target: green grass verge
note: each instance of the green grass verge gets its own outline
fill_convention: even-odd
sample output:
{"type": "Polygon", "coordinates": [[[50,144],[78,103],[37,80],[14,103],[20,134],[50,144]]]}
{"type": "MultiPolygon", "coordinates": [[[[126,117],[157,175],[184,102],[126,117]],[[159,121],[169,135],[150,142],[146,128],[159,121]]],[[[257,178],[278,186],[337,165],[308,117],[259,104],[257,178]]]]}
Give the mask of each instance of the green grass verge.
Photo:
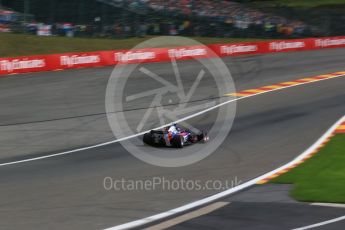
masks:
{"type": "Polygon", "coordinates": [[[338,134],[318,153],[313,157],[304,163],[290,171],[270,181],[274,183],[294,184],[294,188],[290,193],[292,197],[300,201],[311,202],[345,203],[345,134],[338,134]]]}
{"type": "MultiPolygon", "coordinates": [[[[47,54],[71,52],[81,52],[105,50],[124,49],[129,49],[146,40],[153,37],[121,39],[106,39],[84,38],[49,37],[42,37],[30,35],[26,35],[6,33],[0,33],[0,53],[0,57],[9,57],[42,54],[47,54]]],[[[244,41],[256,41],[260,39],[222,38],[192,37],[196,40],[204,44],[237,42],[244,41]]]]}
{"type": "Polygon", "coordinates": [[[277,5],[282,5],[290,7],[301,8],[299,7],[307,8],[318,7],[322,6],[341,5],[345,4],[345,0],[268,0],[262,1],[259,0],[251,2],[251,4],[259,6],[259,5],[269,7],[273,7],[277,5]]]}

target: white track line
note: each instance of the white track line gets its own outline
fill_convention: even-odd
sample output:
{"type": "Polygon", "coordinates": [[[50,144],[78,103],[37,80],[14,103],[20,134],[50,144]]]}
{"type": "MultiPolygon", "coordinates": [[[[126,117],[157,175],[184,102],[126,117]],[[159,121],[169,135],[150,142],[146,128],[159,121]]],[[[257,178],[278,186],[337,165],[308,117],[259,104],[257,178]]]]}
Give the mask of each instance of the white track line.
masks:
{"type": "Polygon", "coordinates": [[[317,203],[312,203],[309,205],[316,206],[322,206],[326,207],[341,208],[345,208],[345,204],[337,203],[321,203],[315,202],[317,203]]]}
{"type": "MultiPolygon", "coordinates": [[[[55,157],[83,151],[101,147],[127,140],[136,137],[140,136],[150,131],[148,130],[130,136],[111,141],[98,144],[77,149],[62,152],[54,154],[46,155],[44,156],[9,162],[3,163],[0,164],[0,167],[12,165],[29,162],[39,160],[55,157]]],[[[224,102],[199,112],[178,120],[165,125],[160,127],[154,128],[155,129],[160,129],[174,123],[179,123],[198,116],[230,103],[241,100],[259,95],[268,93],[285,89],[313,83],[337,78],[345,76],[345,73],[344,75],[340,75],[330,78],[323,79],[319,79],[314,81],[302,83],[295,85],[288,86],[275,89],[255,94],[237,98],[224,102]]],[[[295,79],[298,80],[300,79],[295,79]]]]}
{"type": "Polygon", "coordinates": [[[172,216],[209,203],[217,200],[224,197],[256,184],[258,182],[285,169],[286,169],[300,161],[306,156],[310,155],[313,152],[336,130],[339,125],[345,121],[345,116],[344,116],[339,120],[311,146],[301,154],[293,160],[286,164],[276,169],[261,176],[244,183],[238,186],[222,192],[208,197],[185,205],[162,213],[145,218],[106,229],[107,230],[119,230],[128,229],[140,226],[172,216]]]}
{"type": "Polygon", "coordinates": [[[311,225],[310,225],[303,227],[292,229],[295,230],[304,230],[308,229],[315,228],[329,224],[344,220],[345,220],[345,216],[342,216],[340,217],[326,221],[318,223],[311,225]]]}

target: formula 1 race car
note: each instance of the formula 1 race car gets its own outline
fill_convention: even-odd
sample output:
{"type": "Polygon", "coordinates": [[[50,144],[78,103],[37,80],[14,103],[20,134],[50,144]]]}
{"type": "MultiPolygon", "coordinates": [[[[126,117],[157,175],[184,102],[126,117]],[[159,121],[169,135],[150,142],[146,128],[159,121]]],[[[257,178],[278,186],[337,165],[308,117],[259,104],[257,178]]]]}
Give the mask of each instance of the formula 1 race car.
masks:
{"type": "Polygon", "coordinates": [[[148,145],[155,146],[165,146],[169,147],[182,148],[187,145],[193,144],[199,142],[204,142],[202,143],[208,142],[209,138],[205,132],[200,132],[202,133],[197,134],[189,130],[184,130],[180,128],[176,125],[174,123],[174,125],[164,128],[161,130],[152,130],[149,132],[144,134],[143,137],[143,142],[148,145]]]}

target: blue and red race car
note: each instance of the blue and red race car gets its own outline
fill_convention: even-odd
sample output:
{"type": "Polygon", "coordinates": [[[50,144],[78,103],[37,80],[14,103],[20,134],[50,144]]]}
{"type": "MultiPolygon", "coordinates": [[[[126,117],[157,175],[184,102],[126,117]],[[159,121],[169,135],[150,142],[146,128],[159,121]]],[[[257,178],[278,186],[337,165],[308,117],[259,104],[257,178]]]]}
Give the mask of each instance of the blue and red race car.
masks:
{"type": "Polygon", "coordinates": [[[209,138],[205,132],[200,132],[202,133],[197,134],[189,130],[182,129],[175,124],[160,130],[152,130],[144,135],[143,138],[143,142],[148,145],[155,146],[165,146],[169,147],[182,148],[187,145],[193,144],[199,142],[206,142],[210,139],[209,138]]]}

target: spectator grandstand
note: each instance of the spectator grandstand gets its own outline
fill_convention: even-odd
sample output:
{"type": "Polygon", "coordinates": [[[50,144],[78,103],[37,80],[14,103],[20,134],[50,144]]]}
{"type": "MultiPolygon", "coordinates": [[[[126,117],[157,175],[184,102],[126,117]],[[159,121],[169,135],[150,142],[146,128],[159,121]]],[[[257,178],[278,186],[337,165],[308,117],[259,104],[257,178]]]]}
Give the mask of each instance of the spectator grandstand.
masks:
{"type": "Polygon", "coordinates": [[[302,22],[288,19],[249,8],[242,4],[234,1],[222,0],[93,0],[87,1],[83,0],[79,0],[73,3],[66,0],[49,0],[47,4],[41,0],[35,0],[34,6],[32,12],[37,16],[39,23],[34,20],[21,20],[23,27],[23,32],[34,33],[38,34],[41,28],[52,30],[41,34],[51,35],[78,36],[117,37],[122,37],[153,35],[184,35],[232,37],[301,37],[310,35],[310,26],[302,22]],[[49,10],[54,12],[49,15],[49,10]]]}
{"type": "MultiPolygon", "coordinates": [[[[288,36],[295,32],[297,34],[302,34],[307,27],[304,23],[296,21],[290,21],[282,17],[270,15],[245,7],[239,3],[231,1],[220,0],[216,1],[208,0],[167,0],[169,1],[161,0],[147,0],[151,9],[158,11],[167,11],[173,13],[177,13],[189,16],[205,17],[219,22],[232,23],[236,28],[243,29],[248,29],[251,25],[260,26],[267,29],[273,27],[288,27],[289,29],[288,36]]],[[[280,32],[287,32],[280,28],[280,32]]]]}

